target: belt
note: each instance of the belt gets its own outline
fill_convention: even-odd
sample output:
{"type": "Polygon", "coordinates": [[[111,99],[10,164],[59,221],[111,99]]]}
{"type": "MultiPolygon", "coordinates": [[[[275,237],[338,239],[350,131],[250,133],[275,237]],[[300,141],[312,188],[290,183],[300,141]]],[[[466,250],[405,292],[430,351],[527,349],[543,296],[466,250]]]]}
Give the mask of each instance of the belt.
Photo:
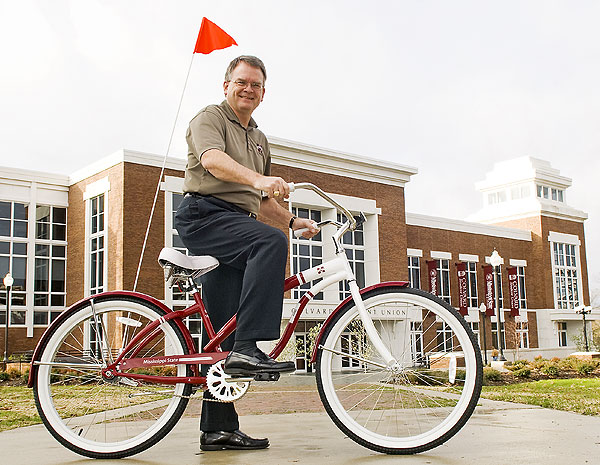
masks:
{"type": "Polygon", "coordinates": [[[215,197],[211,195],[205,195],[195,192],[189,192],[184,194],[185,196],[201,198],[217,206],[219,206],[228,210],[237,212],[249,217],[256,219],[257,217],[256,213],[249,212],[242,208],[236,205],[231,203],[215,197]]]}

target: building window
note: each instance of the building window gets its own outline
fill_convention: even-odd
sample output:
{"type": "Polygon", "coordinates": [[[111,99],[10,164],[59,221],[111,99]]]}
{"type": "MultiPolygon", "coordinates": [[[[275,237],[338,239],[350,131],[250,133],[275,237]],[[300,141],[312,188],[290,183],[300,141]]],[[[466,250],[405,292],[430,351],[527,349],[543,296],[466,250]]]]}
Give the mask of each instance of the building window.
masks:
{"type": "Polygon", "coordinates": [[[294,331],[294,334],[296,345],[295,344],[296,369],[300,371],[312,372],[312,365],[309,363],[312,355],[312,346],[315,337],[323,322],[314,321],[300,320],[297,325],[294,331]]]}
{"type": "MultiPolygon", "coordinates": [[[[297,274],[305,270],[323,263],[323,250],[322,233],[320,232],[310,239],[298,238],[292,235],[291,244],[291,264],[292,274],[297,274]]],[[[292,206],[291,212],[295,216],[302,218],[307,218],[320,223],[323,213],[319,210],[292,206]]],[[[292,290],[292,298],[299,299],[313,285],[321,279],[311,282],[302,284],[292,290]]],[[[315,300],[323,300],[323,293],[320,292],[312,298],[315,300]]]]}
{"type": "Polygon", "coordinates": [[[506,193],[503,189],[502,191],[493,192],[488,194],[488,204],[493,204],[502,203],[506,201],[506,193]]]}
{"type": "Polygon", "coordinates": [[[511,188],[511,198],[512,200],[516,200],[530,197],[530,186],[528,185],[522,185],[520,186],[515,186],[511,188]]]}
{"type": "Polygon", "coordinates": [[[66,242],[66,208],[38,205],[36,209],[36,232],[34,286],[34,325],[46,325],[59,315],[65,305],[66,242]]]}
{"type": "Polygon", "coordinates": [[[451,303],[450,288],[450,276],[449,259],[436,259],[436,267],[437,267],[439,283],[438,296],[450,304],[451,303]]]}
{"type": "Polygon", "coordinates": [[[547,186],[539,185],[538,183],[537,188],[537,196],[540,198],[550,199],[554,201],[564,202],[564,189],[551,188],[547,186]]]}
{"type": "MultiPolygon", "coordinates": [[[[171,229],[172,247],[177,250],[187,255],[191,255],[185,247],[179,236],[177,231],[174,226],[175,222],[175,215],[184,196],[183,194],[177,193],[172,193],[172,198],[171,225],[171,229]]],[[[173,301],[185,301],[191,303],[193,302],[193,298],[187,292],[183,292],[176,286],[170,289],[173,301]]]]}
{"type": "Polygon", "coordinates": [[[528,322],[516,322],[516,328],[515,328],[517,339],[519,349],[520,348],[529,348],[528,327],[528,322]]]}
{"type": "Polygon", "coordinates": [[[44,240],[65,241],[66,239],[66,208],[62,207],[58,207],[39,205],[36,208],[36,239],[44,240]]]}
{"type": "MultiPolygon", "coordinates": [[[[348,260],[356,278],[356,282],[359,288],[365,288],[365,244],[363,226],[362,224],[354,231],[347,231],[342,238],[342,242],[344,246],[348,260]]],[[[351,295],[347,281],[341,281],[339,284],[339,299],[343,300],[351,295]]],[[[337,216],[337,221],[342,223],[346,221],[345,217],[338,213],[337,216]]]]}
{"type": "Polygon", "coordinates": [[[66,247],[63,245],[36,244],[35,249],[34,297],[34,305],[36,308],[34,312],[34,325],[46,325],[55,317],[61,312],[59,311],[42,310],[38,307],[64,307],[65,303],[65,282],[66,260],[66,247]]]}
{"type": "Polygon", "coordinates": [[[517,278],[519,298],[519,309],[526,309],[527,307],[525,280],[525,266],[517,266],[517,278]]]}
{"type": "MultiPolygon", "coordinates": [[[[361,331],[354,331],[341,334],[341,352],[354,356],[362,358],[366,358],[368,348],[367,333],[362,329],[361,331]]],[[[342,368],[353,368],[358,369],[367,367],[365,363],[360,361],[355,358],[342,356],[341,359],[341,364],[342,368]]]]}
{"type": "Polygon", "coordinates": [[[555,285],[556,305],[558,309],[572,309],[579,305],[580,301],[579,294],[578,265],[576,257],[576,245],[571,244],[552,242],[553,252],[554,284],[555,285]]]}
{"type": "Polygon", "coordinates": [[[2,324],[6,324],[6,304],[7,300],[5,287],[2,281],[3,276],[10,272],[14,280],[13,286],[11,288],[11,312],[10,325],[24,325],[26,311],[18,307],[25,307],[27,303],[26,297],[27,273],[27,258],[28,244],[24,242],[8,241],[0,241],[0,288],[4,291],[0,295],[0,304],[3,308],[1,319],[2,324]]]}
{"type": "Polygon", "coordinates": [[[411,350],[412,360],[414,366],[421,366],[425,364],[425,359],[423,345],[423,326],[422,322],[418,321],[411,321],[410,324],[411,350]]]}
{"type": "MultiPolygon", "coordinates": [[[[492,344],[496,349],[500,348],[495,346],[498,344],[497,326],[497,322],[492,322],[491,325],[492,340],[492,344]]],[[[502,331],[501,335],[502,341],[502,348],[506,348],[505,327],[504,323],[502,326],[502,331]]]]}
{"type": "Polygon", "coordinates": [[[440,323],[436,329],[437,339],[437,345],[436,350],[446,352],[453,350],[453,332],[449,325],[445,323],[440,323]]]}
{"type": "MultiPolygon", "coordinates": [[[[172,207],[170,212],[166,212],[168,216],[167,220],[170,227],[171,235],[171,244],[166,244],[187,255],[191,255],[185,247],[179,236],[177,231],[174,226],[175,215],[184,196],[182,193],[171,192],[172,207]]],[[[176,285],[170,289],[173,305],[173,311],[182,310],[194,303],[193,298],[190,293],[181,291],[176,285]]],[[[185,318],[184,321],[199,350],[201,346],[202,326],[202,320],[200,314],[196,313],[185,318]]]]}
{"type": "Polygon", "coordinates": [[[474,308],[478,308],[477,285],[477,262],[466,262],[467,290],[468,306],[474,308]]]}
{"type": "Polygon", "coordinates": [[[0,236],[16,238],[28,238],[28,230],[27,226],[28,222],[28,205],[16,202],[8,202],[2,201],[0,204],[0,236]]]}
{"type": "Polygon", "coordinates": [[[420,275],[420,261],[419,257],[415,256],[408,256],[408,264],[409,280],[409,284],[411,288],[419,289],[421,288],[420,275]]]}
{"type": "Polygon", "coordinates": [[[481,346],[480,333],[479,329],[480,327],[480,323],[471,321],[472,322],[468,322],[470,328],[476,337],[479,345],[481,346]]]}
{"type": "Polygon", "coordinates": [[[561,347],[566,347],[567,345],[567,323],[565,322],[557,322],[558,336],[558,346],[561,347]]]}
{"type": "Polygon", "coordinates": [[[104,273],[105,251],[105,213],[106,207],[105,202],[106,198],[104,193],[95,197],[89,199],[89,233],[89,272],[90,279],[89,283],[90,295],[96,294],[104,291],[105,279],[104,273]]]}

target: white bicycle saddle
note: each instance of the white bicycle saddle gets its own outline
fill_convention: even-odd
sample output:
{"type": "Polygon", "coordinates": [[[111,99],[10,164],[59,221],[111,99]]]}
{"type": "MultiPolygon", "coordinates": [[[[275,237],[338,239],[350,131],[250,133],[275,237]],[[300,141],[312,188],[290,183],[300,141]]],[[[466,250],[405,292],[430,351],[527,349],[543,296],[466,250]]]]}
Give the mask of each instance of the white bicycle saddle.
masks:
{"type": "Polygon", "coordinates": [[[215,258],[211,256],[188,256],[172,248],[165,247],[161,251],[158,258],[158,261],[161,267],[165,268],[174,266],[179,268],[187,274],[197,277],[209,272],[219,265],[219,261],[215,258]]]}

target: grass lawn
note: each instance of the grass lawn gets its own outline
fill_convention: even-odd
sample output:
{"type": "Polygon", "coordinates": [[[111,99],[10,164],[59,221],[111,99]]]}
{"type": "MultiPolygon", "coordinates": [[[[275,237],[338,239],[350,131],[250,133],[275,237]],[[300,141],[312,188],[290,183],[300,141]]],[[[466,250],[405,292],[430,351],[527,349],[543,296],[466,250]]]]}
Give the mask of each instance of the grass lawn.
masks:
{"type": "Polygon", "coordinates": [[[574,412],[587,415],[600,415],[600,379],[596,378],[583,379],[577,378],[575,379],[556,379],[497,386],[484,386],[482,390],[482,397],[493,400],[522,403],[554,409],[574,412]]]}
{"type": "Polygon", "coordinates": [[[0,431],[3,431],[15,428],[34,424],[41,423],[33,398],[33,390],[22,386],[0,386],[0,431]]]}
{"type": "MultiPolygon", "coordinates": [[[[483,386],[482,397],[493,400],[515,402],[541,406],[547,408],[569,411],[587,415],[600,415],[600,378],[591,378],[585,379],[557,379],[496,386],[483,386]]],[[[23,386],[0,386],[0,431],[41,423],[33,399],[33,391],[23,386]]],[[[302,406],[306,406],[307,395],[311,394],[313,408],[305,411],[322,411],[322,407],[316,392],[307,393],[295,387],[282,387],[281,397],[292,406],[280,405],[281,409],[275,407],[283,402],[275,393],[264,400],[274,409],[273,413],[283,413],[287,411],[304,411],[302,406]]],[[[264,405],[256,405],[257,399],[249,393],[248,400],[255,408],[251,411],[243,408],[246,399],[242,399],[238,405],[241,409],[240,414],[256,414],[256,409],[264,411],[269,409],[264,405]]],[[[189,413],[198,415],[200,402],[191,402],[188,408],[189,413]]],[[[84,398],[88,395],[84,388],[77,393],[84,398]]]]}

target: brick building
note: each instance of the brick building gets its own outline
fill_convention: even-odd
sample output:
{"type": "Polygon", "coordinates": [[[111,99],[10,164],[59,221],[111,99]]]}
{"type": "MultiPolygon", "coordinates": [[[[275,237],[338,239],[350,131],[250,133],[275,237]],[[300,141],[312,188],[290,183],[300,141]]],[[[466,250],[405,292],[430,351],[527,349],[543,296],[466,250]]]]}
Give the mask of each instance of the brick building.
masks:
{"type": "MultiPolygon", "coordinates": [[[[331,194],[352,212],[362,211],[368,218],[361,231],[355,232],[347,247],[360,287],[391,279],[410,281],[412,286],[428,290],[428,262],[434,262],[439,284],[438,294],[456,307],[459,297],[456,263],[466,263],[468,309],[465,318],[482,342],[484,327],[488,350],[497,345],[497,316],[484,318],[480,310],[484,294],[483,268],[495,248],[504,259],[498,284],[507,357],[531,358],[536,355],[564,355],[573,351],[582,323],[574,308],[590,304],[583,224],[588,215],[569,206],[566,191],[572,182],[544,161],[527,157],[498,164],[478,186],[484,197],[484,208],[467,222],[405,212],[404,186],[418,170],[406,166],[337,152],[274,138],[272,142],[273,174],[295,182],[312,182],[331,194]],[[520,310],[518,316],[509,316],[507,268],[517,268],[520,310]]],[[[0,168],[0,276],[10,271],[15,279],[12,291],[9,337],[9,353],[30,351],[53,318],[70,305],[88,295],[108,290],[133,288],[146,229],[163,160],[157,155],[122,150],[68,176],[51,175],[34,171],[0,168]]],[[[174,308],[186,306],[189,296],[166,288],[156,259],[163,246],[183,248],[173,227],[173,213],[181,200],[185,160],[169,158],[161,185],[136,290],[155,296],[174,308]]],[[[309,304],[296,332],[298,369],[307,367],[303,353],[310,329],[324,320],[348,291],[336,285],[327,288],[309,304]]],[[[318,264],[334,253],[330,244],[318,236],[309,241],[291,237],[288,275],[318,264]]],[[[318,220],[335,219],[336,212],[313,193],[298,190],[284,204],[296,214],[318,220]]],[[[285,297],[283,326],[289,319],[303,290],[294,290],[285,297]]],[[[0,325],[6,322],[6,293],[0,286],[0,325]]],[[[200,337],[200,321],[191,317],[187,323],[193,335],[200,337]]],[[[594,313],[587,318],[600,320],[594,313]]],[[[5,343],[1,331],[0,346],[5,343]]]]}

